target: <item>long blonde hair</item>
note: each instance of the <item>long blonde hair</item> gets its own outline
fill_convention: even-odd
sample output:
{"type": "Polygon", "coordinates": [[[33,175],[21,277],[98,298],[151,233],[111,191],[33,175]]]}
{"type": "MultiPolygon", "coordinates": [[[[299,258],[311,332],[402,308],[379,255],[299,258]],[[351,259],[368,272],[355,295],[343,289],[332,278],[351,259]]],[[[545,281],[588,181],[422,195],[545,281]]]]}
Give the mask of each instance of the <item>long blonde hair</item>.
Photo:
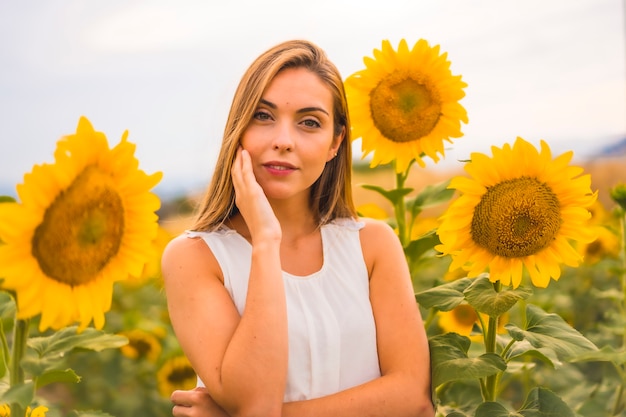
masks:
{"type": "Polygon", "coordinates": [[[310,193],[312,210],[321,225],[341,217],[356,217],[351,190],[351,145],[349,116],[345,93],[340,73],[321,48],[311,42],[302,40],[294,40],[281,43],[268,50],[257,58],[243,75],[233,99],[225,127],[222,144],[213,175],[197,213],[193,229],[200,231],[214,230],[237,212],[234,188],[231,176],[231,169],[240,140],[254,113],[267,86],[280,71],[287,68],[304,68],[316,74],[327,85],[333,97],[334,137],[345,134],[335,157],[327,163],[320,177],[311,187],[310,193]]]}

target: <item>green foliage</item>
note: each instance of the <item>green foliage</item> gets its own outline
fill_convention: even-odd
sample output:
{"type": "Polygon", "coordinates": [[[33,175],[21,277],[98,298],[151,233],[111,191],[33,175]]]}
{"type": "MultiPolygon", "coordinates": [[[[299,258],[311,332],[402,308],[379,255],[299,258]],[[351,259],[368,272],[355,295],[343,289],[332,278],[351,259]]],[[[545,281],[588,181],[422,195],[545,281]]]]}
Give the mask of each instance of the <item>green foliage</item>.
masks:
{"type": "Polygon", "coordinates": [[[445,383],[452,381],[474,379],[490,376],[506,369],[506,364],[500,356],[490,353],[483,354],[477,357],[472,358],[468,356],[468,352],[471,342],[469,338],[453,333],[445,333],[447,334],[434,336],[429,339],[429,344],[431,351],[431,361],[437,365],[433,368],[432,385],[436,388],[445,383]]]}

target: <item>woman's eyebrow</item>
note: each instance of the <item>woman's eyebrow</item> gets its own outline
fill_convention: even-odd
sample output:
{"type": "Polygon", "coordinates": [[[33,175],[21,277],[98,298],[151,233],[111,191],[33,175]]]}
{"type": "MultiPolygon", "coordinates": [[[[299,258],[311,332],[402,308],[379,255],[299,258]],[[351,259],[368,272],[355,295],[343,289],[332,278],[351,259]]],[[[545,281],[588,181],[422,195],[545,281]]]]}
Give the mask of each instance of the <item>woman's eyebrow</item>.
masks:
{"type": "MultiPolygon", "coordinates": [[[[312,106],[313,107],[307,107],[300,109],[297,110],[296,113],[305,113],[317,111],[321,112],[329,116],[331,115],[324,108],[312,106]]],[[[261,100],[260,98],[260,103],[261,103],[272,109],[276,109],[277,105],[267,100],[262,98],[261,100]]]]}

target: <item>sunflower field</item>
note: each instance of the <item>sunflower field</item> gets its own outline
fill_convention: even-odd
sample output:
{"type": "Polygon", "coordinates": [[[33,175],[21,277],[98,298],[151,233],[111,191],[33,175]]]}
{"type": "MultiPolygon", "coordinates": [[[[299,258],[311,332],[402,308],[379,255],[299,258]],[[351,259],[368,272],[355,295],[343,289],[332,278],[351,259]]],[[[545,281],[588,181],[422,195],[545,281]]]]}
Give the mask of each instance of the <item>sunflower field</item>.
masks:
{"type": "MultiPolygon", "coordinates": [[[[462,102],[467,85],[460,75],[454,75],[446,53],[422,39],[412,46],[404,40],[396,48],[387,41],[364,60],[365,68],[345,78],[354,138],[360,138],[367,163],[355,162],[353,190],[359,215],[387,220],[395,229],[404,248],[430,343],[433,399],[439,417],[564,416],[589,417],[626,415],[626,182],[623,156],[601,164],[612,166],[609,177],[591,166],[572,165],[573,152],[554,155],[547,139],[537,147],[519,136],[486,154],[475,152],[453,172],[433,172],[428,165],[445,157],[445,148],[463,136],[462,127],[470,121],[462,102]]],[[[59,139],[53,162],[34,166],[17,187],[18,199],[0,198],[0,416],[52,417],[63,416],[170,416],[172,390],[195,388],[196,375],[181,350],[170,325],[160,271],[160,256],[167,242],[191,224],[196,195],[164,201],[151,191],[162,175],[142,172],[126,133],[118,144],[110,148],[106,137],[81,116],[75,133],[59,139]]]]}

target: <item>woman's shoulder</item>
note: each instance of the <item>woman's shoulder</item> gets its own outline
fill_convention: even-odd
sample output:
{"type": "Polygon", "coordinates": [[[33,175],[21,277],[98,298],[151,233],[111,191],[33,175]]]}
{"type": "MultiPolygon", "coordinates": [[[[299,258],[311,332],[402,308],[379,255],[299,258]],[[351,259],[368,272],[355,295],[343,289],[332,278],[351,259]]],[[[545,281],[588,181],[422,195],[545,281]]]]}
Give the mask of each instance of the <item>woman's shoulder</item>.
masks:
{"type": "Polygon", "coordinates": [[[180,269],[191,268],[207,268],[211,270],[215,270],[216,261],[211,250],[202,238],[203,232],[184,232],[171,240],[164,249],[161,261],[164,272],[180,269]]]}
{"type": "Polygon", "coordinates": [[[361,239],[393,239],[397,240],[397,236],[395,232],[390,225],[386,222],[381,220],[370,218],[361,217],[363,218],[359,218],[359,222],[363,224],[361,231],[361,239]]]}

